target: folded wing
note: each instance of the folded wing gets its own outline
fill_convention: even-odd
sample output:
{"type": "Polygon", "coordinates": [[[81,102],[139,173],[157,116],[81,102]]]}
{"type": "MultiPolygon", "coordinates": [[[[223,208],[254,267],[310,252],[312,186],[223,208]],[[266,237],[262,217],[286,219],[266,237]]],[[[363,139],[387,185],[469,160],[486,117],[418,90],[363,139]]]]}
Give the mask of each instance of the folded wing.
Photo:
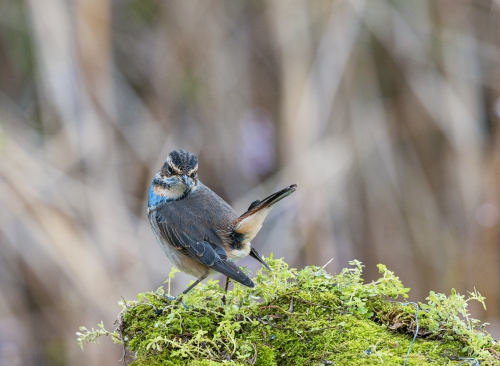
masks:
{"type": "Polygon", "coordinates": [[[159,230],[174,248],[181,251],[185,255],[192,258],[216,271],[221,273],[234,280],[248,287],[254,287],[252,280],[236,265],[227,259],[227,255],[222,242],[215,229],[210,229],[203,227],[194,227],[196,226],[183,227],[175,224],[176,220],[168,220],[160,211],[156,215],[159,230]]]}

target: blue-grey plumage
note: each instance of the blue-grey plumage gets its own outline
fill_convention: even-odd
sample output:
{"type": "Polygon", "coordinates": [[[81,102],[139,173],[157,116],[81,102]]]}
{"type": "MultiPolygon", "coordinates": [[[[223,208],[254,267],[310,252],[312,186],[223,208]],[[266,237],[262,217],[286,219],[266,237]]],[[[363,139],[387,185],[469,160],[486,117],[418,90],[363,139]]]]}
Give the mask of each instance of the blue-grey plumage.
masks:
{"type": "Polygon", "coordinates": [[[290,186],[262,200],[253,202],[247,211],[239,217],[227,203],[209,188],[199,181],[197,175],[198,161],[195,155],[183,150],[175,150],[169,154],[164,164],[155,176],[150,188],[148,203],[148,215],[154,233],[162,249],[175,266],[182,271],[199,279],[183,293],[185,293],[209,275],[210,271],[217,271],[248,287],[254,287],[254,283],[233,261],[251,255],[269,269],[267,265],[250,243],[262,226],[263,221],[274,204],[295,191],[296,185],[290,186]]]}

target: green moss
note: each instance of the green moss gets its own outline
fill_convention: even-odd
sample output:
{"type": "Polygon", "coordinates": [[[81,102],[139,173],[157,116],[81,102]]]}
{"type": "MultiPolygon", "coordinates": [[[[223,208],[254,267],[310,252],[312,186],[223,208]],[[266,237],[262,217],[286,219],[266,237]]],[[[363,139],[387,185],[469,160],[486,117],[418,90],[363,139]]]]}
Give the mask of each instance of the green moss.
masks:
{"type": "MultiPolygon", "coordinates": [[[[180,303],[165,300],[163,288],[138,295],[138,301],[121,301],[122,311],[117,332],[109,333],[100,325],[97,331],[84,329],[79,335],[80,344],[103,335],[110,335],[120,341],[137,356],[132,366],[151,365],[252,365],[265,366],[298,365],[350,365],[403,364],[416,328],[415,307],[388,299],[406,298],[408,290],[391,271],[380,265],[381,279],[368,284],[363,283],[361,262],[352,261],[353,268],[344,269],[340,274],[332,276],[322,268],[311,266],[299,271],[289,268],[283,261],[267,258],[273,272],[259,270],[255,278],[256,288],[250,289],[237,284],[226,295],[215,280],[209,280],[206,285],[199,285],[182,299],[190,306],[186,309],[180,303]]],[[[411,350],[407,365],[449,365],[458,364],[468,358],[483,365],[497,365],[500,351],[491,338],[467,312],[467,305],[470,300],[485,301],[478,293],[474,292],[467,299],[453,291],[450,296],[431,293],[426,304],[420,304],[418,337],[411,350]]],[[[173,277],[171,272],[168,283],[173,277]]]]}
{"type": "Polygon", "coordinates": [[[255,366],[277,366],[275,353],[273,349],[265,345],[262,345],[259,349],[258,354],[256,360],[255,366]]]}

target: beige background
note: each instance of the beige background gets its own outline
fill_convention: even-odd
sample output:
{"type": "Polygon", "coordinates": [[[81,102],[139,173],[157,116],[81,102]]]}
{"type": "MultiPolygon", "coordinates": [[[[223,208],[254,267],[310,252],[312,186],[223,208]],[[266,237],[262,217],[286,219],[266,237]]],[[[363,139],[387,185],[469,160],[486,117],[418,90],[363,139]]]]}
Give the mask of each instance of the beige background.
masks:
{"type": "MultiPolygon", "coordinates": [[[[465,294],[475,288],[487,297],[488,311],[473,307],[474,315],[492,324],[490,331],[500,338],[500,245],[499,241],[500,163],[499,136],[500,2],[483,0],[401,1],[372,0],[174,1],[145,0],[2,0],[0,10],[0,365],[117,365],[122,351],[108,339],[80,350],[74,336],[80,325],[95,326],[101,319],[109,329],[119,310],[117,300],[160,287],[172,267],[155,241],[146,218],[147,191],[152,177],[170,150],[183,147],[199,155],[201,179],[241,212],[253,201],[297,181],[300,189],[274,209],[254,244],[263,255],[273,252],[294,266],[321,265],[334,258],[328,269],[334,273],[355,258],[364,262],[368,281],[377,277],[376,263],[385,263],[411,288],[411,300],[424,300],[430,290],[449,293],[452,287],[465,294]]],[[[180,274],[175,281],[174,292],[180,292],[191,278],[180,274]]],[[[254,270],[260,267],[252,259],[239,262],[254,270]]]]}

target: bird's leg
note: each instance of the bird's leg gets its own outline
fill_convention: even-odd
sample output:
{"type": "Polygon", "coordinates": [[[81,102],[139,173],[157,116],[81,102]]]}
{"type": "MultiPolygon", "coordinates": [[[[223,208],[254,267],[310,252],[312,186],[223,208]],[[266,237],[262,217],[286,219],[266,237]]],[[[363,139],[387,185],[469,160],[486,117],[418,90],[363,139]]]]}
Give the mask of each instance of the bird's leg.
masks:
{"type": "Polygon", "coordinates": [[[229,277],[226,277],[225,292],[221,300],[222,300],[223,307],[226,303],[226,292],[227,294],[229,284],[231,280],[229,277]]]}
{"type": "Polygon", "coordinates": [[[199,278],[192,284],[186,289],[182,292],[180,296],[182,296],[186,294],[207,277],[207,275],[203,275],[203,276],[199,278]]]}
{"type": "Polygon", "coordinates": [[[189,306],[185,304],[182,300],[182,297],[186,294],[198,284],[202,281],[207,277],[208,273],[199,278],[192,284],[186,289],[178,296],[176,297],[165,295],[164,297],[168,300],[172,301],[174,300],[180,302],[185,308],[189,308],[189,306]]]}
{"type": "Polygon", "coordinates": [[[229,291],[228,290],[228,287],[231,280],[229,277],[226,277],[225,292],[229,291]]]}

